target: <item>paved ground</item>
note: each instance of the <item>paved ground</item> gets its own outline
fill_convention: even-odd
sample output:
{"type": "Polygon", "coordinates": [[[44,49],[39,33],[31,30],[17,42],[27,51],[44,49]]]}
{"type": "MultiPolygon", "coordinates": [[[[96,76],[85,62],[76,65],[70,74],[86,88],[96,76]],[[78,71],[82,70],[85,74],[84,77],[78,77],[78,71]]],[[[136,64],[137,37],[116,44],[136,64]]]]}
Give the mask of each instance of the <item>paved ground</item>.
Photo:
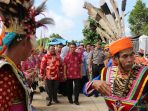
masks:
{"type": "Polygon", "coordinates": [[[80,104],[79,106],[74,104],[69,104],[67,98],[60,95],[58,95],[58,98],[60,102],[61,103],[57,104],[54,103],[50,106],[46,106],[46,102],[48,102],[44,99],[46,98],[46,94],[44,93],[45,94],[40,95],[42,94],[36,94],[34,97],[33,103],[32,103],[34,107],[40,111],[108,111],[107,107],[102,97],[94,98],[96,97],[85,97],[85,96],[81,94],[79,100],[80,98],[80,104]]]}

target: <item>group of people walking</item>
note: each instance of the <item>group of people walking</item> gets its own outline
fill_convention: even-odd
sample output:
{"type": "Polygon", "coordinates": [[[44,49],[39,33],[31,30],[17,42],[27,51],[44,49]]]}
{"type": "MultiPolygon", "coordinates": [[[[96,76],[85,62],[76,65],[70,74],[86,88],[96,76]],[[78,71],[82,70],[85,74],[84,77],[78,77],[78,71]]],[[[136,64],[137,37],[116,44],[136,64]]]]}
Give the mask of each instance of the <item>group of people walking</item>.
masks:
{"type": "Polygon", "coordinates": [[[88,73],[87,66],[87,58],[88,54],[85,54],[90,52],[90,48],[91,48],[90,44],[87,44],[87,50],[89,50],[89,52],[86,52],[83,44],[77,47],[75,43],[67,43],[67,45],[62,48],[59,46],[63,46],[60,44],[56,46],[50,45],[48,51],[47,50],[47,54],[44,55],[41,62],[40,73],[40,77],[44,78],[46,82],[45,83],[47,91],[47,93],[49,97],[49,103],[46,105],[51,105],[52,101],[52,99],[55,103],[59,103],[58,99],[57,98],[57,94],[58,92],[64,94],[62,95],[67,95],[69,103],[72,104],[73,102],[77,105],[79,105],[79,93],[82,92],[82,88],[83,86],[88,80],[87,71],[88,73]],[[74,97],[73,99],[73,95],[74,93],[74,97]],[[73,84],[74,82],[74,86],[73,84]]]}
{"type": "Polygon", "coordinates": [[[45,18],[36,22],[35,17],[44,11],[45,7],[45,1],[37,8],[33,7],[33,0],[0,0],[0,12],[1,20],[3,24],[2,28],[2,32],[0,36],[0,111],[29,111],[36,110],[31,107],[31,102],[30,97],[33,98],[33,93],[29,93],[34,91],[39,79],[45,80],[45,90],[48,95],[48,106],[52,104],[52,101],[59,103],[57,95],[58,91],[67,96],[69,103],[79,105],[79,95],[84,85],[83,92],[86,96],[90,96],[94,94],[97,98],[99,92],[105,99],[105,101],[110,111],[148,111],[148,67],[147,58],[143,56],[143,52],[142,50],[138,52],[139,56],[135,56],[133,49],[132,41],[128,37],[124,37],[118,40],[117,40],[105,47],[101,47],[99,41],[95,45],[87,44],[85,47],[82,43],[79,47],[74,43],[72,43],[63,47],[61,43],[56,46],[51,45],[46,52],[39,54],[33,54],[35,47],[36,49],[35,41],[36,43],[35,33],[37,28],[46,24],[52,24],[53,20],[50,18],[45,18]]]}

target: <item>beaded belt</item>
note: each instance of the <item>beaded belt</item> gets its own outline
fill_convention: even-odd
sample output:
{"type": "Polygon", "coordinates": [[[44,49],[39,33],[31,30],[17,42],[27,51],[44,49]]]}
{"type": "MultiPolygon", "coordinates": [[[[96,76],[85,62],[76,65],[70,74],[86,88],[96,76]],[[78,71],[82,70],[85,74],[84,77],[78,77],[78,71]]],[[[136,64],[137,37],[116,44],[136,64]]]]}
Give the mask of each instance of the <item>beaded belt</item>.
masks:
{"type": "Polygon", "coordinates": [[[18,98],[17,98],[13,100],[12,103],[13,104],[17,104],[24,103],[24,101],[22,99],[18,98]]]}

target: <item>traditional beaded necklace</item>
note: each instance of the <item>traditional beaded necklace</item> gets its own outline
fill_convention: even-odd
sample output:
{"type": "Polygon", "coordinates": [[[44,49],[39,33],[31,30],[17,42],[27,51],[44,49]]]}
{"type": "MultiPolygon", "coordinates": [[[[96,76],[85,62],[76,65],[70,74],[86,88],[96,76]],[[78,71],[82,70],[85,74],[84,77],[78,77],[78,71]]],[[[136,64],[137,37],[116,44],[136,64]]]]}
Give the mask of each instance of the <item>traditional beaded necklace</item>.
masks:
{"type": "Polygon", "coordinates": [[[23,73],[22,72],[16,65],[10,58],[4,55],[0,55],[0,57],[2,57],[8,61],[18,72],[18,74],[22,80],[25,85],[28,86],[26,79],[23,73]]]}
{"type": "Polygon", "coordinates": [[[20,71],[14,62],[8,57],[4,55],[0,55],[2,57],[6,59],[17,71],[20,71]]]}
{"type": "MultiPolygon", "coordinates": [[[[121,97],[123,97],[125,92],[127,88],[132,74],[131,73],[131,69],[128,74],[128,79],[126,81],[123,92],[122,93],[120,96],[121,97]]],[[[115,81],[117,80],[118,70],[117,68],[116,73],[113,85],[113,94],[115,94],[115,81]]]]}

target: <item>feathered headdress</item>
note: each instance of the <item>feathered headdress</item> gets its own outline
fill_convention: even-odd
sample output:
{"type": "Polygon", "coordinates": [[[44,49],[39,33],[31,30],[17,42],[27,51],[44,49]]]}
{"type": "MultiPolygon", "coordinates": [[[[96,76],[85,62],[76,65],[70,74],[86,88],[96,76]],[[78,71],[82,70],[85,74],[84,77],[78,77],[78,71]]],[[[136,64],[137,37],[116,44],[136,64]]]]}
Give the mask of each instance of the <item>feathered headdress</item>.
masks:
{"type": "MultiPolygon", "coordinates": [[[[27,38],[28,37],[31,37],[29,36],[35,34],[36,28],[40,27],[41,26],[45,26],[45,24],[54,24],[53,19],[49,18],[44,18],[38,21],[35,20],[35,17],[43,12],[46,8],[45,6],[46,0],[40,5],[38,7],[34,7],[33,4],[34,4],[34,0],[0,0],[0,14],[1,20],[4,26],[3,25],[3,30],[8,33],[11,33],[12,32],[16,34],[25,34],[27,38]]],[[[1,37],[0,46],[2,46],[4,41],[2,39],[6,37],[1,37]]],[[[12,34],[8,34],[10,35],[12,34]]]]}
{"type": "Polygon", "coordinates": [[[100,8],[97,8],[95,7],[91,4],[87,2],[85,2],[84,7],[84,8],[88,10],[88,13],[90,17],[100,24],[101,27],[97,27],[96,30],[99,34],[107,39],[110,39],[108,40],[112,41],[116,40],[122,37],[123,36],[125,36],[124,19],[125,14],[124,14],[126,6],[126,0],[122,0],[122,17],[120,16],[118,7],[115,0],[110,0],[110,5],[111,3],[112,8],[110,8],[105,0],[100,0],[99,4],[100,6],[100,8]],[[112,9],[113,11],[113,12],[115,16],[112,15],[112,9]]]}
{"type": "Polygon", "coordinates": [[[40,14],[44,11],[46,7],[45,6],[45,2],[47,1],[44,1],[41,5],[36,8],[33,6],[34,2],[34,0],[0,0],[0,15],[2,19],[2,23],[3,22],[6,29],[6,32],[15,32],[19,34],[28,34],[33,33],[34,35],[36,28],[37,28],[44,25],[45,24],[52,24],[53,22],[54,21],[50,18],[44,18],[38,21],[35,21],[35,17],[40,14]]]}

